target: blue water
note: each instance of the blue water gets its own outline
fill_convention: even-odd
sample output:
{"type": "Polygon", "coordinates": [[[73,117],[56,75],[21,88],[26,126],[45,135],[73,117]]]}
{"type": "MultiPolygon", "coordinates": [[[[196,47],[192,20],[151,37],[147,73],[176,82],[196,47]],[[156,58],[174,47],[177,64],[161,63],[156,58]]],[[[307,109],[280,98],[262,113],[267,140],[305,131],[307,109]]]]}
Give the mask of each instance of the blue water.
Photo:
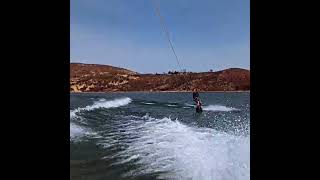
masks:
{"type": "Polygon", "coordinates": [[[225,179],[229,180],[236,179],[250,179],[250,92],[242,93],[200,93],[204,111],[200,114],[196,113],[192,99],[192,94],[188,93],[99,93],[70,94],[70,167],[71,179],[198,179],[202,180],[211,179],[219,180],[225,179]]]}

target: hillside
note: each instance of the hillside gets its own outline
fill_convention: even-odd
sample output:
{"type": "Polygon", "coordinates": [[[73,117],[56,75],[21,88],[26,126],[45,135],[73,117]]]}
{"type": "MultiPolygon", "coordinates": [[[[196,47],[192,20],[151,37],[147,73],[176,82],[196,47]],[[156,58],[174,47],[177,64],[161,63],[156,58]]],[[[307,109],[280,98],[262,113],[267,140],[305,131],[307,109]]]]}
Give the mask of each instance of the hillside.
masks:
{"type": "Polygon", "coordinates": [[[170,74],[140,74],[126,69],[105,65],[70,63],[70,92],[98,92],[121,91],[189,91],[194,88],[198,88],[202,91],[246,91],[250,90],[250,71],[245,69],[233,68],[215,72],[190,73],[170,74]]]}

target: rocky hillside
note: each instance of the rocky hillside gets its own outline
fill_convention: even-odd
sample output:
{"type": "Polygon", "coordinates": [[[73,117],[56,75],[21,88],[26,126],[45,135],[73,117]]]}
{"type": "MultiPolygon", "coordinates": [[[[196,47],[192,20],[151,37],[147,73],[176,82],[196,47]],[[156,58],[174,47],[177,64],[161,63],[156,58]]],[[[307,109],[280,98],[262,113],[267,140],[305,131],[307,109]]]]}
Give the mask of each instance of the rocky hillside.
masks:
{"type": "Polygon", "coordinates": [[[233,68],[215,72],[189,73],[165,74],[140,74],[126,69],[105,65],[70,63],[70,92],[98,92],[121,91],[189,91],[195,88],[199,88],[202,91],[245,91],[250,90],[250,71],[245,69],[233,68]]]}

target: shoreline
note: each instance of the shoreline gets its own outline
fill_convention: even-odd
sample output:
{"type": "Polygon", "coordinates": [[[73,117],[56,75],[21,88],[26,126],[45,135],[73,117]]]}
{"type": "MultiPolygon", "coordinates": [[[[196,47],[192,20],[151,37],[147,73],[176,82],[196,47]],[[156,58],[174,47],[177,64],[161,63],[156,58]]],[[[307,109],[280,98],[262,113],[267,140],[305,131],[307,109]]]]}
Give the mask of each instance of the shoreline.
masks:
{"type": "MultiPolygon", "coordinates": [[[[114,93],[191,93],[194,91],[108,91],[106,92],[70,92],[70,94],[74,94],[79,93],[79,94],[83,93],[83,94],[85,93],[90,94],[90,93],[94,94],[93,93],[97,94],[114,93]]],[[[244,92],[250,93],[250,90],[246,90],[248,91],[197,91],[200,93],[208,93],[206,92],[211,93],[246,93],[244,92]]]]}

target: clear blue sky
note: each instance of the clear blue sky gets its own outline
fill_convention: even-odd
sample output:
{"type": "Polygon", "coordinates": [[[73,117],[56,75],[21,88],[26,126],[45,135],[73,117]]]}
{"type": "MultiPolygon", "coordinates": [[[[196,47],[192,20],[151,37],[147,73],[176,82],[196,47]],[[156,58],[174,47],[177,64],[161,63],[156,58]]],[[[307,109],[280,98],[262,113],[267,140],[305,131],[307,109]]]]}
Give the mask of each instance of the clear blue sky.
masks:
{"type": "MultiPolygon", "coordinates": [[[[171,50],[155,10],[154,0],[71,0],[70,49],[70,58],[71,62],[76,62],[100,64],[104,64],[127,68],[142,73],[168,72],[170,70],[179,70],[179,67],[171,50]]],[[[250,11],[249,0],[156,0],[160,7],[161,14],[164,18],[174,47],[179,58],[182,68],[195,72],[213,70],[219,70],[232,67],[236,67],[250,69],[250,11]]]]}

